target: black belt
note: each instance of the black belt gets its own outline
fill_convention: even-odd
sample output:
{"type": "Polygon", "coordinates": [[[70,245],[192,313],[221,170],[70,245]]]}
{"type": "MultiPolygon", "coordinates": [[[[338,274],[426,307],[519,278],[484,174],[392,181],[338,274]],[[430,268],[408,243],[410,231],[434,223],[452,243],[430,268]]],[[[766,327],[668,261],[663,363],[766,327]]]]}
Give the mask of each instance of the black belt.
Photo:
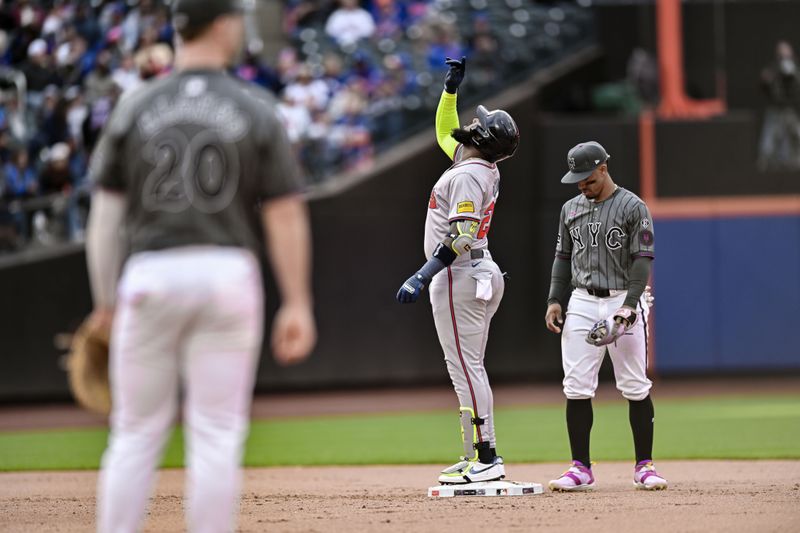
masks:
{"type": "Polygon", "coordinates": [[[586,288],[587,291],[590,295],[598,297],[605,298],[610,296],[610,291],[607,289],[592,289],[586,288]]]}
{"type": "Polygon", "coordinates": [[[484,249],[473,249],[471,250],[470,251],[470,258],[474,260],[481,259],[485,257],[488,257],[488,251],[484,249]],[[483,252],[487,252],[486,254],[483,252]]]}

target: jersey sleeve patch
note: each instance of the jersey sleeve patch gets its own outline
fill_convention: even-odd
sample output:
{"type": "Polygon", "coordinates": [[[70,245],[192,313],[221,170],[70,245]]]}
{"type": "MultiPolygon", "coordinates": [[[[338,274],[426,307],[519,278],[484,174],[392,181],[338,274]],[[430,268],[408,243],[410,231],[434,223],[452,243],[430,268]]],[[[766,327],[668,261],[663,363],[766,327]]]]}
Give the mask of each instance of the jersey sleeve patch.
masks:
{"type": "Polygon", "coordinates": [[[457,214],[466,213],[475,213],[474,203],[471,201],[466,201],[464,202],[459,202],[457,205],[457,214]]]}
{"type": "Polygon", "coordinates": [[[429,208],[431,209],[435,209],[438,207],[435,194],[436,190],[432,190],[429,201],[429,208]]]}
{"type": "MultiPolygon", "coordinates": [[[[639,239],[641,244],[645,246],[652,246],[654,239],[654,234],[649,230],[644,230],[639,233],[639,239]]],[[[643,219],[644,222],[648,219],[643,219]]]]}

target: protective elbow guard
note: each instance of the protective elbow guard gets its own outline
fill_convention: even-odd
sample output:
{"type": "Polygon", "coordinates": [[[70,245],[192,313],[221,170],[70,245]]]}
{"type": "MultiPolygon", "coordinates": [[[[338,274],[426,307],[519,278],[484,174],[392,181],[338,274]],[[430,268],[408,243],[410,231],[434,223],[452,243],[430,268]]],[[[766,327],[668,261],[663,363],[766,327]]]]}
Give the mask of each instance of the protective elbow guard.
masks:
{"type": "Polygon", "coordinates": [[[453,241],[451,246],[453,250],[457,255],[461,255],[466,252],[469,252],[474,241],[474,239],[471,234],[462,234],[457,236],[453,236],[453,241]]]}
{"type": "Polygon", "coordinates": [[[461,255],[471,250],[476,235],[478,231],[479,224],[477,221],[465,219],[463,220],[454,221],[451,225],[449,238],[451,239],[451,247],[457,255],[461,255]]]}

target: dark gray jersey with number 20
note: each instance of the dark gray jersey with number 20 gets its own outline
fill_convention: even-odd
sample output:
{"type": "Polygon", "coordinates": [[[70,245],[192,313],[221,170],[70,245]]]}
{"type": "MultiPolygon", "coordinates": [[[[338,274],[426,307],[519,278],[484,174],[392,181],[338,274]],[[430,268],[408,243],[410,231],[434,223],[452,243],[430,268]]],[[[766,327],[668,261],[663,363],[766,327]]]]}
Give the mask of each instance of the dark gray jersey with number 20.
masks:
{"type": "Polygon", "coordinates": [[[572,283],[579,288],[622,290],[628,289],[628,271],[635,257],[654,257],[654,238],[652,218],[645,203],[633,193],[623,188],[619,188],[604,202],[594,203],[581,194],[565,203],[561,211],[556,256],[571,261],[572,283]]]}
{"type": "Polygon", "coordinates": [[[245,84],[220,71],[197,70],[181,72],[151,83],[120,102],[106,127],[93,157],[90,173],[93,181],[103,188],[125,194],[127,198],[126,228],[130,253],[191,245],[213,245],[242,247],[257,250],[262,244],[258,206],[261,201],[299,191],[302,186],[298,166],[274,107],[274,98],[258,87],[245,84]]]}

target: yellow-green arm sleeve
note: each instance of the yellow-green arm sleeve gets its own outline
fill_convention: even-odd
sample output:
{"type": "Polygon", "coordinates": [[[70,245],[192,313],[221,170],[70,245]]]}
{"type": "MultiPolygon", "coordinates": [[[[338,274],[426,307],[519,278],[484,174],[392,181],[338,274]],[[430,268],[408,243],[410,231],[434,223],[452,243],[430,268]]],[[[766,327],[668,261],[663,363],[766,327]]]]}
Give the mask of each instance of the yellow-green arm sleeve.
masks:
{"type": "Polygon", "coordinates": [[[435,123],[437,141],[442,150],[453,160],[458,143],[451,135],[452,130],[459,128],[459,120],[457,110],[457,95],[449,93],[443,90],[437,109],[435,123]]]}

